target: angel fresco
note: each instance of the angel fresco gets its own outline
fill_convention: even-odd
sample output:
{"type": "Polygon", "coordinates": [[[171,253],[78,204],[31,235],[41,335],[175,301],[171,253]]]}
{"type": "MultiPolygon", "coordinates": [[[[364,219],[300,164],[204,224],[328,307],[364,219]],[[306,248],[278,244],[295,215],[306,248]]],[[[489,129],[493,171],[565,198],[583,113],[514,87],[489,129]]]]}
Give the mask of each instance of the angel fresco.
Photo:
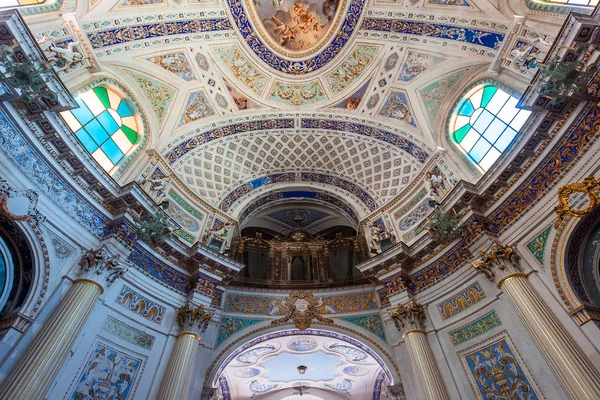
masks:
{"type": "Polygon", "coordinates": [[[273,40],[286,49],[299,51],[309,49],[324,36],[330,26],[338,6],[338,0],[311,1],[307,0],[255,0],[253,4],[261,20],[266,31],[273,40]]]}

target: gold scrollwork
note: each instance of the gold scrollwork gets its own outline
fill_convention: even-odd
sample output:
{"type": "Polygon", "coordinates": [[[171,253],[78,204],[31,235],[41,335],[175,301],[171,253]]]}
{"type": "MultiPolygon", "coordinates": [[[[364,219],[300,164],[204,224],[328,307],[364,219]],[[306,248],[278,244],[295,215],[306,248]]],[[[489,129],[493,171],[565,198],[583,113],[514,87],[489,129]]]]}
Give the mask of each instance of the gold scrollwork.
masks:
{"type": "Polygon", "coordinates": [[[598,188],[600,185],[600,180],[596,179],[592,176],[588,176],[582,182],[565,185],[559,188],[558,195],[559,205],[555,207],[558,218],[554,225],[556,229],[567,216],[574,216],[580,218],[592,212],[596,207],[600,201],[600,197],[598,193],[598,188]],[[568,198],[575,193],[582,193],[587,194],[589,201],[588,206],[584,209],[572,209],[568,198]]]}

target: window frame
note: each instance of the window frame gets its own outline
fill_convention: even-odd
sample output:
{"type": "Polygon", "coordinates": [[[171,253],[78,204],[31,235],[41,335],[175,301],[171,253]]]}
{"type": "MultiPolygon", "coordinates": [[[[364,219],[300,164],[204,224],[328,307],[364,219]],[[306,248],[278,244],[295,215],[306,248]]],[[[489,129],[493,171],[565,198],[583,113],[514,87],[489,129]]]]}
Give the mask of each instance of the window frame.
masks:
{"type": "Polygon", "coordinates": [[[454,106],[448,120],[447,129],[449,139],[459,150],[472,166],[484,173],[490,170],[501,157],[512,147],[531,115],[530,111],[522,109],[516,107],[519,101],[518,93],[500,82],[485,79],[474,82],[467,90],[463,91],[454,106]],[[497,95],[506,97],[495,112],[493,108],[487,109],[497,95]],[[487,98],[483,98],[486,88],[494,87],[492,94],[487,98]],[[501,127],[502,131],[494,136],[495,130],[488,130],[492,125],[501,127]],[[484,115],[490,120],[485,124],[475,127],[484,115]],[[485,151],[481,156],[473,154],[477,146],[485,151]],[[470,100],[475,97],[479,97],[478,106],[474,106],[470,100]],[[468,102],[470,106],[470,112],[463,111],[468,102]],[[512,134],[511,140],[506,140],[508,134],[512,134]],[[468,135],[471,143],[465,143],[468,135]],[[485,160],[489,154],[491,161],[485,160]],[[510,103],[515,106],[506,108],[510,103]],[[476,119],[471,118],[477,114],[476,119]],[[462,135],[459,139],[457,134],[462,135]],[[512,118],[509,112],[513,113],[512,118]]]}
{"type": "MultiPolygon", "coordinates": [[[[84,123],[74,113],[78,108],[59,113],[62,121],[73,136],[78,145],[82,147],[86,154],[93,159],[101,170],[112,176],[129,157],[135,154],[138,147],[144,143],[144,129],[145,125],[137,105],[130,95],[118,87],[106,81],[96,82],[86,86],[73,95],[77,100],[82,102],[88,111],[92,114],[92,118],[84,123]],[[94,114],[86,102],[82,100],[83,96],[87,95],[91,92],[97,97],[98,101],[102,102],[101,98],[95,91],[96,88],[103,88],[107,90],[107,96],[110,91],[121,99],[117,108],[120,108],[121,102],[125,104],[129,112],[127,118],[132,117],[136,129],[132,129],[125,125],[121,122],[117,129],[111,133],[107,133],[107,138],[99,144],[97,141],[90,138],[97,147],[91,152],[89,148],[77,134],[82,128],[93,122],[94,124],[101,125],[98,119],[102,114],[107,113],[112,114],[109,110],[116,113],[120,118],[125,118],[115,109],[104,104],[104,110],[100,111],[98,115],[94,114]],[[115,162],[111,160],[109,155],[102,147],[110,142],[115,146],[112,147],[118,148],[121,154],[120,158],[115,162]],[[120,130],[131,145],[126,151],[119,147],[117,141],[113,138],[120,130]],[[99,149],[103,154],[99,157],[103,157],[112,165],[108,170],[93,154],[99,149]],[[122,126],[126,126],[128,130],[136,135],[136,139],[133,143],[128,135],[121,130],[122,126]],[[75,131],[72,127],[72,124],[67,120],[74,119],[81,127],[75,131]],[[65,113],[70,113],[71,117],[65,118],[65,113]]],[[[132,120],[128,120],[130,126],[132,120]]],[[[86,134],[90,135],[86,130],[86,134]]]]}

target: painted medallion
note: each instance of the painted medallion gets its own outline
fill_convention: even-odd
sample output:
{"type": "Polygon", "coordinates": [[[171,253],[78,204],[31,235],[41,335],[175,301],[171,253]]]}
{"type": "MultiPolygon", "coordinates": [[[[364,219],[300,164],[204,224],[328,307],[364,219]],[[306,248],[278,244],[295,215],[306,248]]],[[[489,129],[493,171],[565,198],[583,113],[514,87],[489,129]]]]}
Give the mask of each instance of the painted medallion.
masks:
{"type": "Polygon", "coordinates": [[[303,52],[309,50],[326,37],[335,20],[340,0],[249,0],[251,11],[255,24],[259,23],[268,37],[268,42],[276,45],[285,50],[295,52],[303,52]]]}

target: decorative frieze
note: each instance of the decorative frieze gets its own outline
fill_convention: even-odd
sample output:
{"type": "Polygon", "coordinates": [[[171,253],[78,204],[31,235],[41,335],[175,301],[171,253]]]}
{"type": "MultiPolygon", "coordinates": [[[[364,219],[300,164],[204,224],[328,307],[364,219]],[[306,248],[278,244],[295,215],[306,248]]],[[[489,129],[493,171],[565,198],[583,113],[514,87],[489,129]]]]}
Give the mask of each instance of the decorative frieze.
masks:
{"type": "Polygon", "coordinates": [[[455,346],[476,337],[489,331],[496,327],[500,326],[502,322],[494,310],[478,319],[453,331],[449,332],[450,339],[455,346]]]}
{"type": "Polygon", "coordinates": [[[151,350],[155,341],[155,337],[131,326],[109,315],[104,321],[102,327],[103,330],[123,340],[147,350],[151,350]]]}
{"type": "Polygon", "coordinates": [[[445,320],[450,318],[478,303],[486,297],[485,293],[478,282],[475,282],[463,290],[449,298],[436,305],[442,319],[445,320]]]}
{"type": "Polygon", "coordinates": [[[124,285],[116,299],[116,303],[122,306],[136,314],[150,321],[160,325],[166,312],[166,308],[136,292],[132,289],[124,285]]]}

